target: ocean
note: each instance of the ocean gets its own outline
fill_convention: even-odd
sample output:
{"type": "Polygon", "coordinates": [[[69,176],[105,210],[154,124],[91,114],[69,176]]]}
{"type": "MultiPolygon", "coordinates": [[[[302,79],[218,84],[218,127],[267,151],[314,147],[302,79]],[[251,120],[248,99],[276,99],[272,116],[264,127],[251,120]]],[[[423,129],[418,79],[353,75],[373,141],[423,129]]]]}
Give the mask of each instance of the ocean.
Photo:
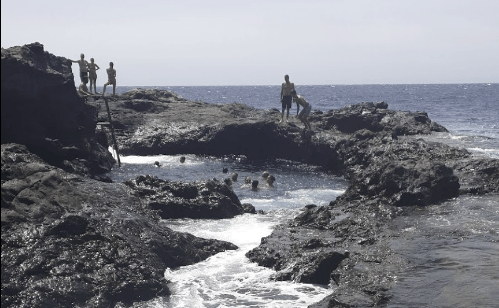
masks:
{"type": "MultiPolygon", "coordinates": [[[[244,256],[247,251],[259,245],[261,238],[271,233],[274,226],[293,218],[307,204],[325,205],[344,192],[348,185],[344,179],[331,175],[316,167],[284,160],[256,164],[238,156],[216,157],[186,155],[186,164],[179,163],[179,156],[160,155],[147,157],[133,156],[121,157],[122,167],[113,169],[109,176],[116,181],[123,181],[141,174],[152,174],[165,179],[187,181],[227,177],[221,172],[224,167],[239,174],[239,180],[232,187],[243,203],[251,203],[259,210],[265,210],[266,215],[242,215],[233,219],[213,220],[196,220],[188,219],[166,220],[161,221],[172,229],[204,237],[229,241],[239,246],[238,250],[218,254],[198,264],[165,271],[165,277],[169,280],[173,295],[167,298],[158,298],[136,307],[190,307],[233,307],[302,308],[318,301],[333,291],[323,286],[288,282],[277,282],[272,280],[273,271],[249,262],[244,256]],[[242,180],[246,175],[257,180],[264,171],[269,171],[277,180],[274,188],[262,186],[258,191],[253,191],[242,180]],[[163,166],[157,169],[152,165],[157,160],[163,166]]],[[[392,251],[408,261],[408,268],[398,276],[391,292],[393,297],[385,307],[496,307],[499,297],[499,195],[463,196],[423,208],[418,208],[409,214],[395,218],[394,225],[399,236],[394,238],[391,244],[392,251]]],[[[312,110],[326,111],[361,102],[386,101],[390,109],[427,112],[430,119],[446,127],[450,133],[436,133],[425,138],[468,149],[474,155],[499,159],[499,83],[487,84],[370,85],[295,85],[297,91],[312,104],[312,110]]],[[[140,87],[171,90],[187,99],[220,104],[239,102],[261,109],[280,108],[280,85],[259,86],[140,87]]],[[[118,95],[136,87],[118,87],[118,95]]],[[[291,114],[296,114],[294,105],[291,114]]]]}

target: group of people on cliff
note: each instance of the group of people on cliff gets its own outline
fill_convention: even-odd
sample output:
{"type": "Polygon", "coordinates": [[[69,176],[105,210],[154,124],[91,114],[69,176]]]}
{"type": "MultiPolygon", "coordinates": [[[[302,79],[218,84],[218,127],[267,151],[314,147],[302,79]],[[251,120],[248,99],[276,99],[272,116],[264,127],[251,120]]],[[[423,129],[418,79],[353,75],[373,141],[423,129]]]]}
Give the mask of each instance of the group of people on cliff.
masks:
{"type": "MultiPolygon", "coordinates": [[[[71,60],[71,62],[79,64],[80,76],[81,81],[80,85],[78,89],[79,93],[83,95],[95,95],[92,92],[92,87],[96,95],[98,93],[96,87],[97,74],[96,71],[101,68],[95,63],[93,58],[90,59],[90,63],[86,61],[83,53],[82,53],[79,60],[71,60]],[[87,84],[90,80],[90,90],[88,89],[87,84]]],[[[102,96],[105,94],[106,86],[111,85],[113,86],[113,96],[115,95],[116,89],[116,71],[113,62],[109,62],[109,66],[106,70],[108,77],[108,82],[104,84],[102,96]]]]}
{"type": "Polygon", "coordinates": [[[297,106],[297,118],[305,125],[305,129],[312,129],[308,119],[311,111],[311,104],[307,102],[303,96],[297,94],[293,83],[289,81],[289,75],[284,75],[285,80],[282,84],[281,93],[282,113],[280,123],[284,122],[284,114],[287,110],[286,117],[286,123],[289,118],[289,111],[292,105],[293,99],[297,106]],[[304,107],[300,113],[300,106],[304,107]]]}
{"type": "MultiPolygon", "coordinates": [[[[284,75],[285,82],[282,83],[281,94],[282,113],[280,123],[284,122],[284,115],[286,110],[286,123],[289,119],[289,113],[293,100],[297,106],[297,118],[305,125],[305,129],[312,129],[308,119],[311,111],[311,104],[307,102],[303,96],[297,94],[293,83],[289,79],[289,75],[284,75]],[[300,106],[304,107],[300,113],[300,106]]],[[[101,68],[95,63],[93,58],[90,59],[90,63],[87,62],[83,53],[82,53],[79,60],[71,60],[71,62],[79,64],[81,83],[78,90],[81,95],[95,95],[92,92],[92,87],[95,94],[99,94],[96,88],[97,75],[96,71],[101,68]],[[90,82],[90,90],[86,87],[89,80],[90,82]]],[[[102,96],[104,95],[106,90],[106,86],[111,85],[113,86],[113,96],[115,96],[116,88],[116,71],[113,62],[109,62],[109,66],[106,70],[108,77],[108,82],[104,84],[102,96]]]]}

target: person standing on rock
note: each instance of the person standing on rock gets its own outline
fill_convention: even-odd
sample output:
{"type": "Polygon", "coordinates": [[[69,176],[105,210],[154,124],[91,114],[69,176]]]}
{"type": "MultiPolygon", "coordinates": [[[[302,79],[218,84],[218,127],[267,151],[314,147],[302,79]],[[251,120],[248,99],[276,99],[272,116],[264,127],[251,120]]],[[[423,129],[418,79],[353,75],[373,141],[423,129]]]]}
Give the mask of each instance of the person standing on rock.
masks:
{"type": "Polygon", "coordinates": [[[281,119],[279,123],[283,122],[285,108],[287,111],[286,118],[286,122],[288,120],[289,116],[289,111],[291,107],[292,102],[292,98],[291,93],[294,89],[294,83],[289,82],[289,76],[285,74],[284,79],[285,77],[285,82],[282,83],[281,92],[282,114],[281,119]]]}
{"type": "Polygon", "coordinates": [[[71,60],[71,62],[80,64],[79,65],[80,77],[80,79],[83,83],[83,78],[88,78],[88,67],[89,63],[84,59],[84,55],[83,52],[80,56],[80,60],[75,60],[77,61],[71,60]]]}
{"type": "Polygon", "coordinates": [[[310,104],[305,100],[303,96],[297,94],[295,90],[292,91],[292,96],[297,105],[301,105],[304,109],[299,113],[298,118],[305,125],[305,129],[311,129],[311,126],[308,120],[308,116],[310,115],[311,109],[311,104],[310,104]]]}
{"type": "Polygon", "coordinates": [[[89,74],[90,88],[90,92],[92,92],[92,86],[93,86],[95,94],[98,94],[96,88],[96,81],[97,77],[96,70],[100,69],[100,67],[95,63],[94,62],[94,58],[91,58],[90,61],[89,65],[88,63],[89,74]]]}
{"type": "Polygon", "coordinates": [[[104,84],[103,89],[103,95],[105,94],[106,86],[109,85],[113,85],[113,96],[115,96],[116,82],[116,70],[112,67],[114,66],[113,62],[110,62],[109,64],[109,68],[106,69],[106,71],[108,75],[108,82],[104,84]]]}

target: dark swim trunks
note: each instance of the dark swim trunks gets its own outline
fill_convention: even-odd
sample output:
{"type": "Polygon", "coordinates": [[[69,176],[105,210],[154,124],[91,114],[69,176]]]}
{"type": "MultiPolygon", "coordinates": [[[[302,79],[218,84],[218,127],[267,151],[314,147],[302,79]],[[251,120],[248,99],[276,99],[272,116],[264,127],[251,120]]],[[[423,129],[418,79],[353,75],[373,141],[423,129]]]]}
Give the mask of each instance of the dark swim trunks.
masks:
{"type": "Polygon", "coordinates": [[[80,77],[82,78],[87,77],[87,73],[89,72],[80,72],[80,77]]]}
{"type": "Polygon", "coordinates": [[[288,108],[286,109],[290,109],[292,105],[292,96],[290,95],[288,96],[283,96],[282,101],[281,99],[282,107],[283,109],[288,108]]]}

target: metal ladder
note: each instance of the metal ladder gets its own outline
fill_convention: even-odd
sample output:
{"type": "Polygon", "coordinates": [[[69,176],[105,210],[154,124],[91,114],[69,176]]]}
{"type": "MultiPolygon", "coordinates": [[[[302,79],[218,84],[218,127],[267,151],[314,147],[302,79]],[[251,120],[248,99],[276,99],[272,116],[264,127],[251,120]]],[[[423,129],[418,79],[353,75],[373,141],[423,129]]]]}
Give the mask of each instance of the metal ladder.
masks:
{"type": "Polygon", "coordinates": [[[117,158],[118,166],[121,167],[121,163],[120,161],[118,144],[116,139],[115,134],[114,128],[112,120],[109,106],[107,97],[103,96],[101,97],[104,99],[108,116],[108,122],[100,122],[96,123],[102,127],[109,127],[111,131],[111,134],[113,143],[117,158]]]}

